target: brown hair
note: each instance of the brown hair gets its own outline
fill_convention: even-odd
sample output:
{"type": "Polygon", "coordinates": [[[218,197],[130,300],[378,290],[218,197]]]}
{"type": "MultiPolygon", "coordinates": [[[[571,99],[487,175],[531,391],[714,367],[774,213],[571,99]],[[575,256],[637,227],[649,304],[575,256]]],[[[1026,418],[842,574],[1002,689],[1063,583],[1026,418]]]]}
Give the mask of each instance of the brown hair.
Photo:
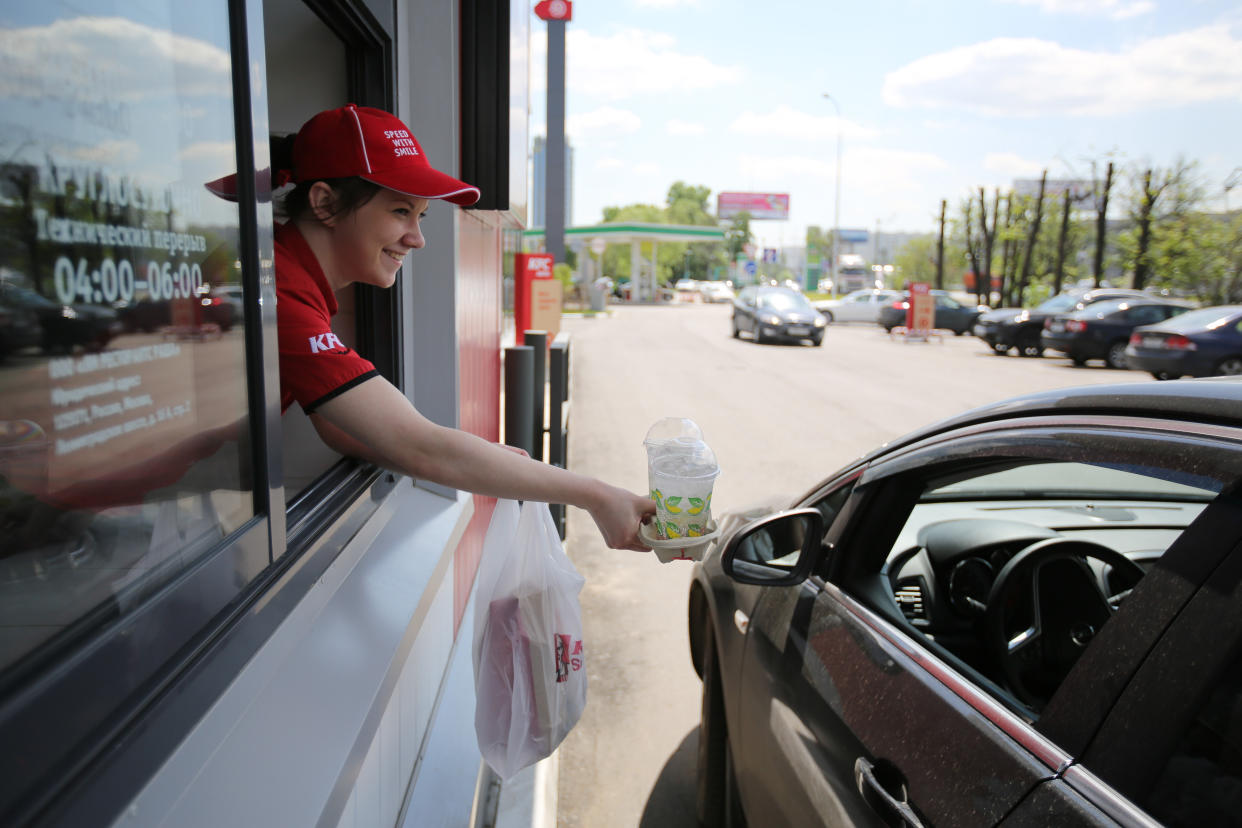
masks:
{"type": "MultiPolygon", "coordinates": [[[[284,195],[281,201],[282,212],[291,219],[299,219],[312,213],[309,201],[309,192],[315,181],[322,181],[330,186],[335,196],[331,213],[332,217],[347,215],[367,203],[383,188],[379,185],[358,177],[346,177],[298,182],[293,189],[284,195]]],[[[293,145],[296,134],[270,136],[271,165],[273,170],[292,170],[293,145]]]]}

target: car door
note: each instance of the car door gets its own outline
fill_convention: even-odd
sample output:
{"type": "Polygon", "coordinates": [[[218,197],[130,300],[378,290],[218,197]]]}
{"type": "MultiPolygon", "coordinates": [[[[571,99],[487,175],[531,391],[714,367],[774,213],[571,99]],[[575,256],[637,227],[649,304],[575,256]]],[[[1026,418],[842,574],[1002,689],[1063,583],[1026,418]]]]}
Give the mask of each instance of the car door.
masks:
{"type": "Polygon", "coordinates": [[[757,290],[751,287],[743,289],[734,301],[734,325],[737,330],[754,333],[755,328],[755,316],[756,310],[755,306],[757,290]]]}
{"type": "MultiPolygon", "coordinates": [[[[977,825],[998,823],[1033,791],[1042,791],[1035,802],[1059,806],[1060,824],[1101,824],[1099,806],[1046,783],[1055,782],[1106,715],[1118,691],[1116,682],[1131,674],[1143,651],[1129,649],[1128,643],[1159,632],[1177,612],[1166,590],[1138,586],[1098,637],[1091,641],[1042,716],[1023,706],[995,682],[920,633],[898,603],[910,598],[892,592],[886,569],[891,551],[904,546],[905,519],[920,496],[926,475],[967,476],[985,454],[1019,457],[1034,467],[1058,456],[1081,458],[1084,440],[1094,440],[1106,471],[1120,463],[1141,464],[1163,450],[1161,439],[1137,432],[1103,434],[1059,423],[1030,432],[949,435],[873,464],[854,490],[841,520],[832,525],[820,568],[800,586],[767,588],[749,619],[738,702],[735,751],[738,789],[747,812],[771,815],[767,822],[786,825],[891,824],[977,825]]],[[[1183,547],[1214,545],[1220,531],[1204,511],[1185,531],[1183,547]]],[[[1212,446],[1196,450],[1201,470],[1240,461],[1212,446]]],[[[1094,514],[1091,509],[1061,508],[1057,515],[1094,514]]],[[[915,600],[930,600],[936,591],[924,589],[915,600]]],[[[1018,503],[1014,514],[1031,507],[1018,503]]]]}
{"type": "MultiPolygon", "coordinates": [[[[1118,822],[1141,823],[1146,819],[1172,825],[1236,825],[1242,812],[1242,658],[1242,490],[1237,486],[1221,495],[1198,520],[1197,535],[1190,530],[1159,562],[1156,574],[1169,582],[1160,592],[1173,609],[1168,626],[1146,625],[1148,631],[1115,629],[1114,636],[1126,632],[1132,649],[1146,654],[1140,664],[1127,668],[1124,684],[1115,680],[1111,695],[1121,694],[1101,725],[1081,748],[1075,745],[1076,762],[1035,791],[1010,815],[1010,824],[1052,824],[1060,812],[1097,809],[1118,822]]],[[[1073,676],[1066,681],[1067,692],[1075,681],[1106,682],[1120,670],[1092,676],[1073,676]]]]}
{"type": "Polygon", "coordinates": [[[935,328],[962,330],[966,327],[966,310],[955,300],[948,296],[936,295],[935,300],[935,328]]]}
{"type": "Polygon", "coordinates": [[[875,305],[872,294],[866,293],[850,295],[839,307],[842,312],[841,321],[866,321],[874,311],[875,305]]]}

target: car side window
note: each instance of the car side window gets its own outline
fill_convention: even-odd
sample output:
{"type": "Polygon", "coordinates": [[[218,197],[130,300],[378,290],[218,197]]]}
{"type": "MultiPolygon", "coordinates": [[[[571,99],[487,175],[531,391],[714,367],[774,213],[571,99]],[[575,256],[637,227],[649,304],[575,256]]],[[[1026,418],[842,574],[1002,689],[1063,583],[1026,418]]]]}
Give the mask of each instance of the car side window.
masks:
{"type": "Polygon", "coordinates": [[[1151,566],[1215,496],[1217,491],[1165,478],[1151,471],[1066,462],[1008,463],[926,481],[888,556],[885,569],[893,598],[909,625],[931,649],[974,676],[980,685],[1009,705],[1038,713],[1057,692],[1063,679],[1151,566]]]}
{"type": "Polygon", "coordinates": [[[1144,305],[1132,308],[1127,313],[1128,320],[1137,324],[1150,324],[1162,321],[1167,317],[1163,307],[1156,305],[1144,305]]]}

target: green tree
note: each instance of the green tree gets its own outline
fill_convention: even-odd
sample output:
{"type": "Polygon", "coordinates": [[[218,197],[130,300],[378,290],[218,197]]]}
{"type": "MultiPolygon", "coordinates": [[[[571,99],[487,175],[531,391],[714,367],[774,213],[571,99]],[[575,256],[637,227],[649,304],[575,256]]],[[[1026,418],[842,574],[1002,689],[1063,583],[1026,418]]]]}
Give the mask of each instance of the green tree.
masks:
{"type": "Polygon", "coordinates": [[[745,245],[752,243],[754,238],[750,228],[751,215],[743,210],[733,217],[725,231],[725,247],[730,261],[735,261],[744,251],[745,245]]]}
{"type": "MultiPolygon", "coordinates": [[[[894,259],[894,263],[900,274],[895,287],[902,287],[911,282],[924,282],[934,284],[936,274],[937,252],[937,237],[929,236],[912,238],[898,250],[894,259]]],[[[956,285],[962,283],[964,272],[963,264],[966,258],[966,252],[960,241],[946,237],[945,244],[945,277],[946,285],[956,285]]]]}

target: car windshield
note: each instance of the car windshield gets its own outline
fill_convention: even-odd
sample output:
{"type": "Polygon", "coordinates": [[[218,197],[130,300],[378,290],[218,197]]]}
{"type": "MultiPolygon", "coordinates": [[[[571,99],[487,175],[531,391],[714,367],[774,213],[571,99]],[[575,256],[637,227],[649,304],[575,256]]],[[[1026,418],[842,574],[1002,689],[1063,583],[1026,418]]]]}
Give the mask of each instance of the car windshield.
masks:
{"type": "Polygon", "coordinates": [[[1074,308],[1077,304],[1079,300],[1078,296],[1070,294],[1059,294],[1048,299],[1036,307],[1036,311],[1057,313],[1066,311],[1074,308]]]}
{"type": "Polygon", "coordinates": [[[803,309],[809,307],[809,301],[800,294],[785,291],[762,293],[758,301],[760,307],[776,310],[786,310],[803,309]]]}
{"type": "Polygon", "coordinates": [[[1199,480],[1180,482],[1152,477],[1148,474],[1112,467],[1071,463],[1046,463],[1020,466],[973,477],[966,481],[931,484],[923,499],[927,501],[946,501],[967,500],[984,496],[991,498],[1002,496],[1009,499],[1057,499],[1083,497],[1095,498],[1194,501],[1208,502],[1221,488],[1215,481],[1199,480]]]}

